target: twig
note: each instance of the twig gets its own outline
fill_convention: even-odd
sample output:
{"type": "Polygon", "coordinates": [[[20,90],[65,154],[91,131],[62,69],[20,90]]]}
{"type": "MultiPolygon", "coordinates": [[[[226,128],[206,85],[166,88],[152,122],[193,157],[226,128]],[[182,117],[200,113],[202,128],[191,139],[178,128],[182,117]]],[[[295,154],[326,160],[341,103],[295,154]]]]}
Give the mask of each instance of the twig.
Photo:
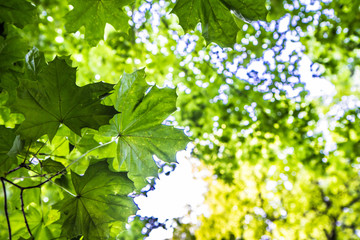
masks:
{"type": "Polygon", "coordinates": [[[31,237],[33,237],[33,236],[30,229],[26,216],[24,208],[24,206],[23,193],[24,189],[21,189],[20,192],[21,207],[21,211],[22,211],[25,223],[28,231],[31,237]]]}
{"type": "Polygon", "coordinates": [[[53,178],[63,173],[65,171],[63,170],[61,171],[60,171],[55,174],[46,180],[45,181],[33,186],[23,187],[5,178],[3,178],[1,179],[7,182],[20,189],[21,190],[37,188],[48,182],[53,178]]]}
{"type": "MultiPolygon", "coordinates": [[[[18,170],[22,168],[26,168],[26,169],[30,170],[29,167],[29,165],[25,163],[30,151],[30,149],[32,142],[30,142],[30,143],[25,156],[22,163],[17,167],[8,171],[6,174],[7,175],[18,170]]],[[[37,151],[35,154],[33,154],[36,158],[36,156],[39,152],[46,144],[49,141],[46,141],[37,151]]]]}
{"type": "Polygon", "coordinates": [[[4,206],[5,214],[7,222],[8,228],[9,238],[10,240],[12,239],[11,228],[9,216],[8,212],[7,201],[7,196],[6,189],[5,185],[4,178],[1,177],[2,187],[3,185],[4,201],[4,206]]]}
{"type": "Polygon", "coordinates": [[[25,164],[27,157],[29,153],[32,142],[31,140],[27,150],[23,161],[22,164],[25,164]]]}
{"type": "MultiPolygon", "coordinates": [[[[47,140],[47,141],[42,144],[44,145],[41,145],[39,149],[34,153],[36,154],[33,154],[33,158],[31,160],[35,157],[37,160],[37,154],[39,154],[40,150],[44,147],[49,140],[47,140]]],[[[39,162],[42,169],[42,164],[40,160],[39,162]]]]}
{"type": "Polygon", "coordinates": [[[19,166],[13,169],[9,170],[6,174],[7,175],[20,169],[24,167],[26,165],[24,164],[20,164],[19,166]]]}
{"type": "MultiPolygon", "coordinates": [[[[43,146],[42,144],[38,150],[37,150],[35,154],[32,154],[36,156],[40,151],[46,144],[49,140],[47,140],[47,141],[43,143],[43,146]]],[[[59,144],[61,145],[64,143],[59,144]]],[[[56,150],[58,147],[55,149],[56,150]]]]}
{"type": "MultiPolygon", "coordinates": [[[[37,178],[46,177],[47,174],[37,174],[39,175],[29,176],[18,177],[14,177],[11,179],[18,180],[26,179],[37,178]]],[[[32,171],[30,168],[29,171],[32,171]]]]}
{"type": "MultiPolygon", "coordinates": [[[[21,209],[27,229],[31,237],[33,237],[26,216],[24,206],[23,192],[27,189],[31,189],[40,187],[44,184],[50,181],[55,177],[63,173],[72,165],[88,154],[90,152],[94,150],[110,144],[116,140],[114,140],[107,143],[98,146],[86,152],[63,169],[45,180],[45,181],[41,182],[38,184],[33,186],[23,187],[3,177],[0,177],[2,183],[4,195],[4,202],[5,214],[7,221],[9,235],[9,239],[11,240],[12,239],[11,232],[10,220],[9,218],[7,202],[7,196],[6,191],[5,182],[7,182],[21,190],[20,191],[21,209]]],[[[25,163],[28,154],[29,148],[26,154],[24,162],[17,168],[16,167],[14,170],[8,171],[11,172],[15,171],[23,167],[28,167],[25,163]]],[[[66,189],[62,188],[70,194],[75,195],[66,189]]]]}
{"type": "Polygon", "coordinates": [[[40,187],[44,184],[48,182],[53,178],[61,174],[65,170],[61,170],[63,171],[58,172],[43,182],[40,183],[36,185],[27,187],[23,187],[5,178],[1,177],[1,181],[3,186],[4,196],[4,203],[5,213],[8,225],[9,239],[11,240],[11,232],[10,221],[7,209],[7,197],[6,193],[5,182],[7,182],[20,189],[20,193],[21,209],[27,229],[31,237],[33,237],[26,217],[24,206],[23,192],[27,189],[31,189],[40,187]]]}
{"type": "MultiPolygon", "coordinates": [[[[62,186],[51,180],[50,182],[62,189],[64,191],[68,193],[74,197],[76,197],[76,195],[71,192],[67,189],[62,186]]],[[[46,174],[41,175],[41,174],[36,171],[34,171],[33,169],[29,170],[39,175],[35,176],[37,177],[43,177],[47,179],[49,178],[46,175],[46,174]]],[[[34,175],[33,177],[35,177],[34,175]]]]}
{"type": "Polygon", "coordinates": [[[28,165],[25,164],[27,157],[29,153],[32,142],[31,140],[27,150],[24,158],[21,164],[17,167],[8,171],[6,174],[6,175],[16,171],[22,168],[27,168],[28,170],[28,165]]]}
{"type": "Polygon", "coordinates": [[[346,204],[341,207],[342,209],[347,208],[349,208],[356,203],[360,201],[360,196],[359,196],[355,198],[347,204],[346,204]]]}

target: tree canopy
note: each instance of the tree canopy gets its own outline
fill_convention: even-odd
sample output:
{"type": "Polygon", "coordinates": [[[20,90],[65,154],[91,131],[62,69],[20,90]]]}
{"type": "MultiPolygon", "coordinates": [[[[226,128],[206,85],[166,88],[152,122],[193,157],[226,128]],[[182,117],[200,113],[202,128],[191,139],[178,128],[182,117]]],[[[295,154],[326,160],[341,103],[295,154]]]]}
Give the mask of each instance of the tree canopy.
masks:
{"type": "Polygon", "coordinates": [[[0,176],[2,184],[0,199],[0,239],[142,239],[141,230],[144,226],[138,218],[126,229],[127,218],[136,214],[137,207],[133,200],[136,195],[147,193],[145,187],[156,179],[163,166],[176,164],[176,152],[185,149],[190,139],[194,145],[193,154],[214,174],[208,180],[209,191],[205,199],[210,213],[201,217],[199,226],[192,226],[179,219],[174,239],[353,239],[360,236],[359,123],[360,35],[360,1],[241,0],[179,0],[175,1],[155,0],[68,0],[0,0],[0,150],[0,176]],[[323,85],[322,93],[315,94],[316,82],[323,85]]]}

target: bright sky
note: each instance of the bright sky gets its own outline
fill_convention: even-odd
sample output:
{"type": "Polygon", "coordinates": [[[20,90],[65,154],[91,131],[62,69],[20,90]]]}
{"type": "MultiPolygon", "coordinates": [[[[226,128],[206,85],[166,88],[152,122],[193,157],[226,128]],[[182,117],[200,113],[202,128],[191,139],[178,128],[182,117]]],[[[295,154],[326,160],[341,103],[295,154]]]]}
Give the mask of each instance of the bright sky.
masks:
{"type": "MultiPolygon", "coordinates": [[[[143,196],[137,197],[135,201],[140,209],[137,213],[138,215],[158,218],[159,222],[164,222],[168,219],[178,218],[185,216],[190,209],[195,210],[192,214],[191,219],[187,220],[196,223],[196,216],[206,212],[205,206],[203,204],[204,198],[204,194],[207,190],[206,183],[201,179],[210,173],[205,170],[199,172],[194,169],[200,164],[198,160],[190,157],[190,153],[187,151],[182,151],[177,153],[177,159],[179,163],[174,171],[167,176],[164,174],[160,174],[160,179],[156,181],[155,190],[148,193],[147,197],[143,196]]],[[[146,240],[161,240],[171,238],[173,230],[170,228],[167,230],[159,228],[152,231],[149,238],[146,240]]],[[[166,225],[170,227],[170,222],[166,225]]]]}

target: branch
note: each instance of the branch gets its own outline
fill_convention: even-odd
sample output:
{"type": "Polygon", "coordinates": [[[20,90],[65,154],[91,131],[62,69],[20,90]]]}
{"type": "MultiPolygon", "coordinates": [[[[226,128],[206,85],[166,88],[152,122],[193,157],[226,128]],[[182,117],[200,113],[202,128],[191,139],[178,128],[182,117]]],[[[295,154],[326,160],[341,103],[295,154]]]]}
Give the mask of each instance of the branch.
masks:
{"type": "MultiPolygon", "coordinates": [[[[46,177],[47,174],[37,174],[39,175],[30,176],[14,177],[11,179],[18,180],[26,179],[39,178],[46,177]]],[[[29,169],[29,171],[33,171],[34,172],[32,169],[29,169]]]]}
{"type": "Polygon", "coordinates": [[[32,142],[31,140],[27,150],[23,161],[22,164],[26,164],[25,163],[27,159],[27,155],[28,157],[29,152],[32,142]]]}
{"type": "Polygon", "coordinates": [[[322,201],[324,202],[326,206],[326,210],[324,211],[322,211],[322,213],[326,213],[327,214],[330,209],[331,208],[333,203],[332,202],[329,198],[328,200],[327,197],[324,191],[321,187],[321,185],[319,181],[313,181],[313,183],[315,183],[318,187],[318,189],[320,193],[322,201]]]}
{"type": "Polygon", "coordinates": [[[7,175],[20,169],[26,166],[25,165],[25,164],[22,163],[17,167],[8,171],[5,175],[7,175]]]}
{"type": "MultiPolygon", "coordinates": [[[[47,141],[42,144],[44,145],[41,145],[39,149],[33,154],[33,158],[30,160],[28,161],[32,162],[30,161],[35,157],[37,159],[38,159],[37,154],[39,154],[40,150],[44,147],[49,140],[47,140],[47,141]]],[[[42,164],[40,160],[39,162],[42,169],[42,164]]],[[[56,147],[54,151],[53,152],[59,147],[60,146],[56,147]]],[[[60,144],[60,145],[61,146],[63,143],[60,144]]]]}
{"type": "Polygon", "coordinates": [[[345,208],[349,208],[353,205],[359,201],[360,201],[360,196],[359,196],[355,198],[347,204],[344,205],[340,208],[344,209],[345,208]]]}
{"type": "MultiPolygon", "coordinates": [[[[51,180],[50,182],[59,187],[63,190],[68,193],[74,197],[78,196],[74,194],[67,189],[62,186],[51,180]]],[[[48,174],[42,174],[42,175],[36,171],[32,169],[29,170],[39,175],[33,176],[31,177],[43,177],[47,179],[49,178],[46,175],[48,174]]],[[[63,171],[65,171],[64,169],[63,171]]]]}
{"type": "Polygon", "coordinates": [[[21,207],[21,211],[22,211],[25,223],[28,231],[31,237],[33,237],[33,236],[30,229],[26,216],[24,208],[24,206],[23,193],[24,189],[21,189],[20,192],[21,207]]]}
{"type": "Polygon", "coordinates": [[[3,185],[4,201],[4,206],[5,214],[7,222],[8,228],[9,238],[10,240],[12,239],[11,228],[9,216],[8,212],[7,201],[7,196],[6,189],[5,185],[4,178],[1,177],[2,187],[3,185]]]}
{"type": "MultiPolygon", "coordinates": [[[[37,188],[50,181],[55,177],[63,173],[72,165],[77,162],[85,156],[90,152],[94,150],[110,144],[116,140],[114,140],[107,143],[103,144],[91,149],[83,154],[78,158],[72,162],[70,164],[60,171],[56,173],[42,182],[38,184],[33,186],[23,187],[3,177],[0,178],[3,186],[4,198],[4,202],[5,214],[7,221],[9,235],[9,239],[11,240],[12,239],[11,232],[10,220],[9,218],[7,202],[7,196],[6,191],[5,182],[7,182],[16,187],[20,189],[21,211],[22,211],[27,230],[32,238],[33,238],[33,236],[28,223],[25,212],[23,194],[24,190],[29,189],[37,188]]],[[[9,173],[13,172],[19,169],[24,167],[29,169],[30,170],[26,164],[25,163],[28,153],[27,151],[25,159],[22,164],[18,167],[14,169],[9,171],[9,173]]],[[[67,190],[66,191],[72,195],[74,195],[72,193],[67,190]]]]}
{"type": "Polygon", "coordinates": [[[25,163],[30,150],[30,149],[32,142],[31,140],[30,143],[28,147],[24,158],[21,164],[17,167],[8,171],[6,174],[7,175],[20,169],[23,168],[29,169],[29,166],[25,163]]]}
{"type": "Polygon", "coordinates": [[[36,185],[27,187],[23,187],[5,178],[1,177],[1,181],[3,186],[4,198],[4,203],[5,213],[7,221],[8,226],[9,238],[11,240],[11,229],[9,215],[7,209],[7,197],[5,185],[5,182],[7,182],[20,189],[20,194],[21,208],[26,226],[27,229],[31,237],[33,238],[26,216],[25,212],[24,205],[23,193],[25,189],[31,189],[40,187],[44,184],[48,182],[53,178],[59,175],[65,171],[63,170],[58,172],[43,182],[40,183],[36,185]]]}
{"type": "Polygon", "coordinates": [[[30,168],[28,164],[22,163],[17,167],[8,171],[5,175],[7,175],[18,170],[22,168],[25,168],[29,170],[30,168]]]}
{"type": "Polygon", "coordinates": [[[21,191],[26,189],[30,189],[37,188],[48,182],[54,178],[55,177],[65,172],[69,167],[77,162],[84,157],[89,153],[94,150],[105,146],[110,144],[116,140],[112,140],[114,141],[111,141],[93,148],[89,150],[76,159],[63,169],[52,176],[46,179],[45,181],[33,186],[23,187],[5,178],[1,178],[3,182],[4,181],[5,181],[20,189],[21,191]]]}
{"type": "Polygon", "coordinates": [[[31,189],[40,187],[44,184],[48,182],[53,178],[61,174],[66,170],[64,169],[60,171],[55,174],[46,180],[45,181],[33,186],[23,187],[5,178],[3,178],[1,179],[7,182],[20,189],[21,191],[27,189],[31,189]]]}

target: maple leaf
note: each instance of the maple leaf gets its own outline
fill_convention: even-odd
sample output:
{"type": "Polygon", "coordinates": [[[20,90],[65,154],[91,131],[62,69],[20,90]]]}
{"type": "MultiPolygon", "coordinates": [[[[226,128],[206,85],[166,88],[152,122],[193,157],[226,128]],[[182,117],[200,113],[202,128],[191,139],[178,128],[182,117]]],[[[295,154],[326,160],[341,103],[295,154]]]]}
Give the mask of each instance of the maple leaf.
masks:
{"type": "Polygon", "coordinates": [[[236,38],[239,28],[236,23],[236,18],[239,18],[245,21],[264,20],[266,19],[267,11],[265,7],[265,0],[258,0],[254,1],[250,0],[240,0],[242,1],[234,0],[178,0],[172,11],[174,13],[178,16],[180,25],[187,32],[194,29],[200,21],[202,25],[202,34],[207,42],[214,42],[220,45],[220,46],[231,47],[236,43],[236,38]]]}
{"type": "Polygon", "coordinates": [[[82,177],[73,172],[71,174],[72,183],[76,193],[76,196],[67,195],[66,198],[56,205],[62,214],[64,222],[62,229],[62,234],[71,237],[83,235],[85,239],[108,239],[111,228],[108,223],[112,224],[120,222],[126,224],[128,217],[136,212],[137,208],[131,197],[126,196],[134,190],[134,184],[127,178],[126,173],[118,173],[109,171],[107,163],[103,161],[90,166],[82,177]]]}
{"type": "Polygon", "coordinates": [[[57,239],[60,234],[61,225],[56,222],[60,218],[60,214],[56,209],[52,209],[48,206],[44,204],[41,208],[37,208],[31,205],[28,206],[30,214],[27,215],[31,230],[35,239],[57,239]]]}
{"type": "Polygon", "coordinates": [[[49,158],[41,162],[42,169],[48,173],[56,173],[64,170],[65,168],[65,166],[61,163],[53,160],[49,158]]]}
{"type": "Polygon", "coordinates": [[[85,127],[96,129],[103,125],[108,124],[109,120],[117,113],[113,107],[107,106],[100,104],[102,97],[107,95],[112,89],[113,85],[105,83],[97,83],[91,84],[81,87],[76,86],[75,82],[76,74],[76,69],[68,66],[65,60],[57,57],[51,62],[42,68],[41,72],[32,75],[37,81],[22,79],[17,90],[17,98],[15,102],[12,106],[12,110],[25,114],[25,120],[17,130],[25,139],[37,139],[46,133],[51,140],[55,135],[60,124],[64,124],[77,134],[81,136],[81,129],[85,127]]]}
{"type": "Polygon", "coordinates": [[[23,145],[19,137],[16,136],[15,131],[14,129],[7,128],[4,126],[0,126],[0,176],[4,176],[7,172],[9,170],[13,167],[15,167],[18,163],[16,156],[21,150],[23,146],[23,145]]]}
{"type": "Polygon", "coordinates": [[[52,208],[46,204],[42,204],[41,207],[33,202],[26,207],[26,214],[29,226],[31,230],[33,237],[29,237],[24,221],[23,215],[21,211],[14,211],[11,216],[13,234],[12,235],[13,239],[19,239],[17,240],[25,239],[29,240],[36,239],[62,239],[59,238],[61,231],[61,225],[57,221],[60,217],[60,212],[52,208]]]}
{"type": "Polygon", "coordinates": [[[4,21],[7,22],[12,23],[18,27],[22,28],[27,24],[34,22],[36,18],[36,7],[31,4],[30,2],[23,0],[13,0],[9,1],[1,1],[0,4],[0,22],[4,21]]]}
{"type": "Polygon", "coordinates": [[[95,46],[104,36],[104,30],[106,23],[110,23],[113,27],[119,30],[126,32],[129,27],[128,20],[129,22],[129,17],[127,15],[122,9],[124,6],[129,4],[133,2],[133,0],[109,0],[105,1],[97,0],[73,0],[69,3],[73,5],[74,9],[65,16],[66,22],[65,26],[68,32],[76,32],[81,26],[85,26],[85,38],[91,46],[95,46]]]}
{"type": "Polygon", "coordinates": [[[33,80],[37,80],[38,75],[46,65],[44,54],[41,52],[35,47],[34,47],[26,54],[25,59],[25,67],[26,65],[25,71],[29,79],[33,80]]]}
{"type": "Polygon", "coordinates": [[[26,54],[26,49],[24,46],[24,41],[17,35],[14,36],[5,38],[4,39],[1,35],[0,38],[0,68],[1,72],[0,73],[3,74],[3,71],[9,69],[14,68],[13,64],[18,61],[24,60],[23,59],[25,52],[26,54]]]}
{"type": "Polygon", "coordinates": [[[115,170],[119,171],[124,168],[123,163],[125,163],[129,178],[134,182],[137,190],[147,185],[147,177],[155,177],[158,173],[158,167],[152,158],[154,154],[163,161],[172,162],[176,162],[176,152],[185,148],[189,140],[182,130],[169,126],[161,124],[170,114],[176,110],[176,101],[177,97],[175,89],[151,87],[146,83],[144,70],[140,70],[130,74],[125,74],[115,88],[115,94],[112,96],[115,108],[122,113],[116,115],[111,121],[111,125],[102,127],[101,131],[108,135],[117,136],[117,155],[112,165],[115,170]]]}
{"type": "Polygon", "coordinates": [[[221,0],[227,7],[229,9],[233,11],[236,17],[238,17],[247,22],[262,20],[266,21],[267,14],[268,12],[265,6],[266,0],[240,0],[242,1],[236,0],[221,0]]]}

